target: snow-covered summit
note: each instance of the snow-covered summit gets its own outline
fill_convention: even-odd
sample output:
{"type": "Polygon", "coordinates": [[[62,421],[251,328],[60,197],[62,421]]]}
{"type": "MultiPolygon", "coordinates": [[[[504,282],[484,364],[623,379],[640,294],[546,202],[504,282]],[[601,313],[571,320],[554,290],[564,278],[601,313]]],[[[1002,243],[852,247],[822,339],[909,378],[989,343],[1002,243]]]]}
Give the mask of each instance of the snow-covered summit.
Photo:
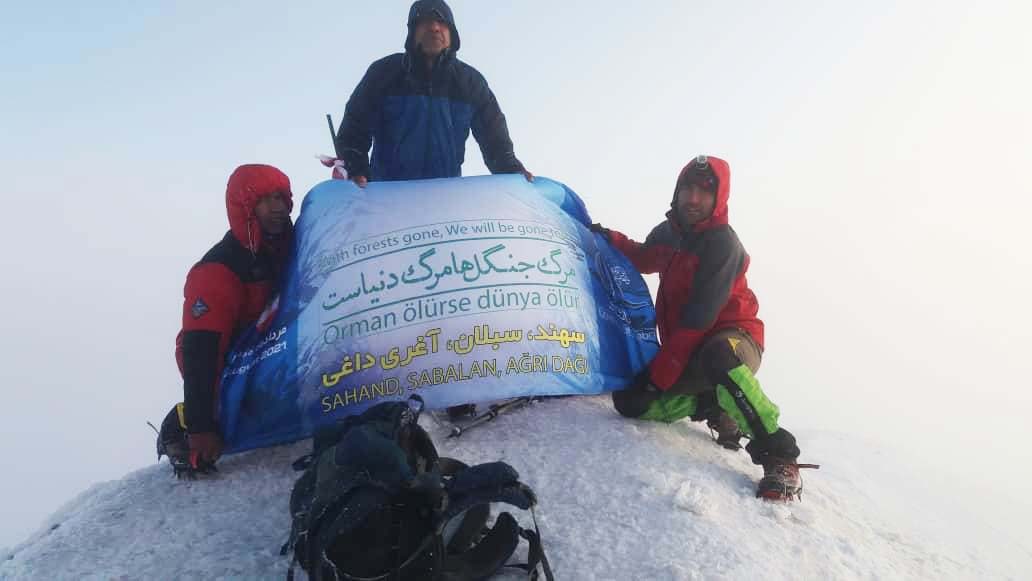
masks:
{"type": "MultiPolygon", "coordinates": [[[[823,464],[820,471],[805,471],[803,503],[769,504],[752,497],[760,471],[743,452],[733,453],[716,446],[700,424],[663,425],[625,420],[614,412],[607,396],[549,400],[507,415],[456,440],[443,439],[443,429],[427,413],[422,420],[443,454],[472,463],[501,459],[516,467],[541,498],[537,513],[545,547],[558,580],[819,579],[956,579],[1027,578],[1032,574],[1032,556],[936,499],[934,483],[891,455],[839,433],[798,431],[805,461],[823,464]]],[[[0,579],[85,579],[284,578],[289,559],[278,554],[289,530],[288,499],[296,475],[289,463],[310,449],[307,442],[223,458],[217,478],[177,482],[166,463],[138,470],[119,480],[96,485],[56,512],[30,540],[0,555],[0,579]]],[[[529,515],[518,514],[526,527],[529,515]]]]}

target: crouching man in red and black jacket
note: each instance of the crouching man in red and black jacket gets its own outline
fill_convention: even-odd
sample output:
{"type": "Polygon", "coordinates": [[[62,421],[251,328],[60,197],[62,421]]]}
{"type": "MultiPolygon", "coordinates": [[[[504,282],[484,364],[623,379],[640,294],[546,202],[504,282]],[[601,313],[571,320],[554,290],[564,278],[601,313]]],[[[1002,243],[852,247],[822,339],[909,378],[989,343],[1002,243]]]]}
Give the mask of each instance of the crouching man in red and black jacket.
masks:
{"type": "Polygon", "coordinates": [[[219,383],[227,352],[235,336],[257,320],[268,302],[275,293],[292,238],[292,194],[288,177],[278,169],[267,165],[250,164],[238,167],[230,176],[226,192],[226,201],[230,230],[188,273],[184,290],[182,329],[176,339],[176,359],[183,377],[184,401],[173,408],[165,418],[158,439],[158,452],[169,456],[176,474],[211,471],[222,450],[222,441],[216,421],[219,383]]]}
{"type": "Polygon", "coordinates": [[[699,156],[681,170],[666,220],[654,228],[644,243],[635,242],[622,234],[593,224],[592,229],[602,233],[643,273],[660,273],[656,304],[661,349],[630,388],[613,393],[614,407],[624,416],[670,423],[687,417],[708,422],[723,446],[736,450],[743,435],[751,439],[746,448],[755,463],[765,468],[756,496],[782,500],[798,498],[803,487],[798,468],[796,460],[800,453],[793,435],[778,425],[779,409],[766,397],[754,375],[759,366],[763,347],[763,322],[757,317],[758,303],[745,278],[750,259],[728,221],[730,169],[726,161],[713,157],[699,156]]]}

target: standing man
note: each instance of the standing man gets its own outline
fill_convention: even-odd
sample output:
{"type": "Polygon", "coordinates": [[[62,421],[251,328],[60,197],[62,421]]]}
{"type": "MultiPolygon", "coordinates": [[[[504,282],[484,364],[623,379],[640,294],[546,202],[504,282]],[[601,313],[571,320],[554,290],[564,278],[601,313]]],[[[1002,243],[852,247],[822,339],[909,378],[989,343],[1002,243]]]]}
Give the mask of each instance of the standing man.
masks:
{"type": "Polygon", "coordinates": [[[595,224],[591,229],[603,233],[642,273],[660,273],[656,302],[661,349],[630,388],[613,393],[614,406],[624,416],[670,423],[687,417],[708,421],[723,446],[737,450],[741,435],[751,438],[746,448],[754,463],[763,466],[764,474],[758,485],[756,496],[774,500],[797,500],[803,487],[798,468],[814,466],[796,464],[800,452],[793,435],[778,424],[779,410],[764,394],[754,374],[760,365],[763,343],[763,322],[757,318],[758,303],[745,278],[750,259],[728,221],[730,169],[726,161],[700,155],[682,169],[675,186],[673,199],[665,221],[654,228],[643,244],[595,224]]]}
{"type": "Polygon", "coordinates": [[[216,421],[219,383],[227,352],[235,336],[257,320],[278,287],[278,281],[290,248],[292,237],[292,194],[288,177],[276,168],[268,165],[251,164],[238,167],[230,176],[226,192],[226,202],[230,230],[188,273],[184,290],[182,329],[176,339],[176,359],[183,377],[184,401],[173,408],[163,421],[157,443],[159,455],[168,455],[176,475],[210,471],[221,454],[223,444],[216,421]]]}
{"type": "Polygon", "coordinates": [[[335,143],[337,158],[343,161],[351,180],[363,187],[369,180],[380,181],[459,177],[464,159],[465,143],[471,130],[480,147],[486,165],[492,173],[521,173],[530,181],[534,177],[515,156],[504,116],[484,77],[474,68],[456,58],[460,40],[451,9],[443,0],[418,0],[410,7],[405,52],[388,56],[373,63],[350,97],[335,143]]]}

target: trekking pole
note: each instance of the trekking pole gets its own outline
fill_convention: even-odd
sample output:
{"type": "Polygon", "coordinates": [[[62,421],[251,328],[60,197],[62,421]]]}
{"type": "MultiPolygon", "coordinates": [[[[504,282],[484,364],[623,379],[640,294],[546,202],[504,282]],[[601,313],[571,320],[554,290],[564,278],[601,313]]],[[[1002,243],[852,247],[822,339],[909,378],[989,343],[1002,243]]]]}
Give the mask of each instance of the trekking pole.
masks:
{"type": "Polygon", "coordinates": [[[447,438],[456,438],[473,428],[493,420],[502,413],[523,407],[539,399],[531,396],[526,396],[513,399],[505,403],[492,405],[487,412],[477,416],[468,423],[462,426],[453,425],[447,438]]]}

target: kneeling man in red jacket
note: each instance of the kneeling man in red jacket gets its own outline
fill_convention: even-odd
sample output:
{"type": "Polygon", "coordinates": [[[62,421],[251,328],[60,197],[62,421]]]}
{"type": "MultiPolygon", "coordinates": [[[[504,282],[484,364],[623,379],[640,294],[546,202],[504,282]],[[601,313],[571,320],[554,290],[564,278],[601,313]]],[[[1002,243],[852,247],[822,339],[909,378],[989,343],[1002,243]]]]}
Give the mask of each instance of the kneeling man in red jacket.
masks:
{"type": "Polygon", "coordinates": [[[292,238],[292,194],[288,177],[278,169],[269,165],[249,164],[238,167],[230,176],[226,192],[226,201],[230,230],[188,273],[184,290],[182,329],[176,338],[176,359],[183,378],[184,401],[173,408],[163,421],[158,440],[158,453],[168,455],[177,475],[211,471],[222,450],[222,441],[216,419],[219,383],[227,352],[236,336],[257,320],[276,291],[292,238]]]}
{"type": "Polygon", "coordinates": [[[603,234],[643,273],[660,273],[656,307],[661,347],[656,357],[630,388],[613,393],[615,408],[624,416],[670,423],[681,419],[706,420],[718,434],[717,443],[736,450],[743,435],[751,440],[746,448],[755,464],[762,465],[765,473],[758,486],[757,496],[777,500],[798,499],[802,489],[799,467],[813,467],[796,463],[800,452],[794,436],[778,424],[779,410],[763,392],[754,374],[759,368],[763,347],[763,323],[757,316],[759,303],[746,281],[749,257],[728,221],[730,170],[726,161],[714,157],[698,156],[681,170],[666,219],[652,230],[644,243],[636,242],[616,231],[593,225],[592,229],[603,234]]]}

